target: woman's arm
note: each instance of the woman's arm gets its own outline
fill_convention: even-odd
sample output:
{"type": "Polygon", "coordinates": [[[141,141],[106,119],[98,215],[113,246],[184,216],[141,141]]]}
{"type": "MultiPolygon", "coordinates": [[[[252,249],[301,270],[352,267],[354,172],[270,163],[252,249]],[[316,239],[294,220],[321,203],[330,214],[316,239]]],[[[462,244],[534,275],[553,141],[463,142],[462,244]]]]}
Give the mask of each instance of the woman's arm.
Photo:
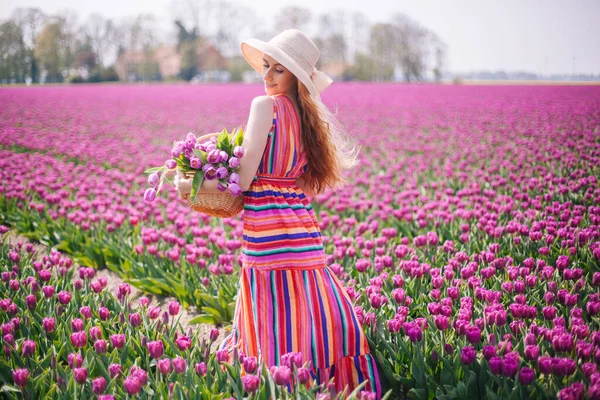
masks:
{"type": "MultiPolygon", "coordinates": [[[[244,155],[240,160],[240,167],[239,171],[240,179],[239,185],[242,191],[247,191],[253,180],[263,155],[273,118],[273,108],[274,100],[268,96],[258,96],[252,100],[248,123],[244,132],[244,139],[242,145],[244,149],[244,155]]],[[[209,180],[204,179],[199,189],[199,193],[221,193],[217,188],[218,179],[209,180]]],[[[187,180],[182,180],[179,186],[180,194],[191,192],[191,179],[187,180]]]]}
{"type": "Polygon", "coordinates": [[[268,96],[258,96],[252,101],[249,119],[244,132],[244,139],[242,145],[244,149],[244,155],[240,160],[240,167],[239,171],[240,179],[239,185],[242,191],[247,191],[252,183],[262,159],[267,141],[269,132],[273,122],[273,111],[274,99],[268,96]]]}

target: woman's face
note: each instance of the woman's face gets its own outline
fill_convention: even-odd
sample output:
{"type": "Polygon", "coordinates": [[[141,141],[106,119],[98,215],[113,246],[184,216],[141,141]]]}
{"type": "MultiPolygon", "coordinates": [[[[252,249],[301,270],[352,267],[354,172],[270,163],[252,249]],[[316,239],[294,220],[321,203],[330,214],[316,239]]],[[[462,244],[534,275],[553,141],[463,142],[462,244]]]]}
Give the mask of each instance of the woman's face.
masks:
{"type": "Polygon", "coordinates": [[[270,96],[281,94],[285,94],[291,97],[295,93],[297,93],[297,78],[286,68],[280,64],[275,59],[264,53],[263,58],[262,75],[265,86],[265,93],[270,96]]]}

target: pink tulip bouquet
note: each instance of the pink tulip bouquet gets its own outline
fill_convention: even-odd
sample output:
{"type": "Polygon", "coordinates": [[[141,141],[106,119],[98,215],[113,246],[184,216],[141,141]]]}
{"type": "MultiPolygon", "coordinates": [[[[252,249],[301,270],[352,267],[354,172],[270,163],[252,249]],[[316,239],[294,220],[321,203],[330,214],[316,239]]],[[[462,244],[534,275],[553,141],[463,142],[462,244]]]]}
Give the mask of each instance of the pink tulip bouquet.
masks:
{"type": "Polygon", "coordinates": [[[204,179],[212,180],[218,179],[217,188],[224,193],[227,189],[233,196],[240,196],[242,191],[239,185],[239,177],[238,172],[240,164],[240,159],[244,156],[243,139],[243,131],[240,126],[229,133],[225,128],[220,132],[202,136],[198,138],[191,132],[187,134],[186,140],[174,141],[172,151],[172,158],[167,160],[163,166],[150,168],[143,172],[148,175],[148,183],[151,187],[144,192],[144,200],[149,203],[153,201],[165,181],[174,187],[168,176],[171,172],[179,172],[184,175],[193,175],[190,199],[194,200],[204,179]]]}

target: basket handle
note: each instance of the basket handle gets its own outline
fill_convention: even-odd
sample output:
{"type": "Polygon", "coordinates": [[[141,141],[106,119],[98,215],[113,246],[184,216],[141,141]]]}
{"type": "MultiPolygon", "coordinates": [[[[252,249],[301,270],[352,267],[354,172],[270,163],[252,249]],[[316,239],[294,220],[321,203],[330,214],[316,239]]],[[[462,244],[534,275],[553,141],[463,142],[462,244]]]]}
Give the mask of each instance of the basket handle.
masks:
{"type": "Polygon", "coordinates": [[[200,143],[203,143],[209,140],[210,138],[219,136],[222,133],[220,132],[213,132],[215,133],[211,133],[203,135],[198,138],[197,137],[197,141],[200,141],[200,143]]]}

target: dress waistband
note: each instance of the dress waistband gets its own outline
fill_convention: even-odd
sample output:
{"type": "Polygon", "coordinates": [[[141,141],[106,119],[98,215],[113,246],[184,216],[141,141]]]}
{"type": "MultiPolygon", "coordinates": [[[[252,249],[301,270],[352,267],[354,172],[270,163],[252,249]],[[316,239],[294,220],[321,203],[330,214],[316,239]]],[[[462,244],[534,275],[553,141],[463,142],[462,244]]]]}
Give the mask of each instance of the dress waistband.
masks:
{"type": "Polygon", "coordinates": [[[260,175],[255,175],[254,180],[254,182],[261,181],[263,181],[277,184],[281,186],[293,187],[297,186],[296,182],[296,178],[290,177],[279,177],[260,175]]]}

